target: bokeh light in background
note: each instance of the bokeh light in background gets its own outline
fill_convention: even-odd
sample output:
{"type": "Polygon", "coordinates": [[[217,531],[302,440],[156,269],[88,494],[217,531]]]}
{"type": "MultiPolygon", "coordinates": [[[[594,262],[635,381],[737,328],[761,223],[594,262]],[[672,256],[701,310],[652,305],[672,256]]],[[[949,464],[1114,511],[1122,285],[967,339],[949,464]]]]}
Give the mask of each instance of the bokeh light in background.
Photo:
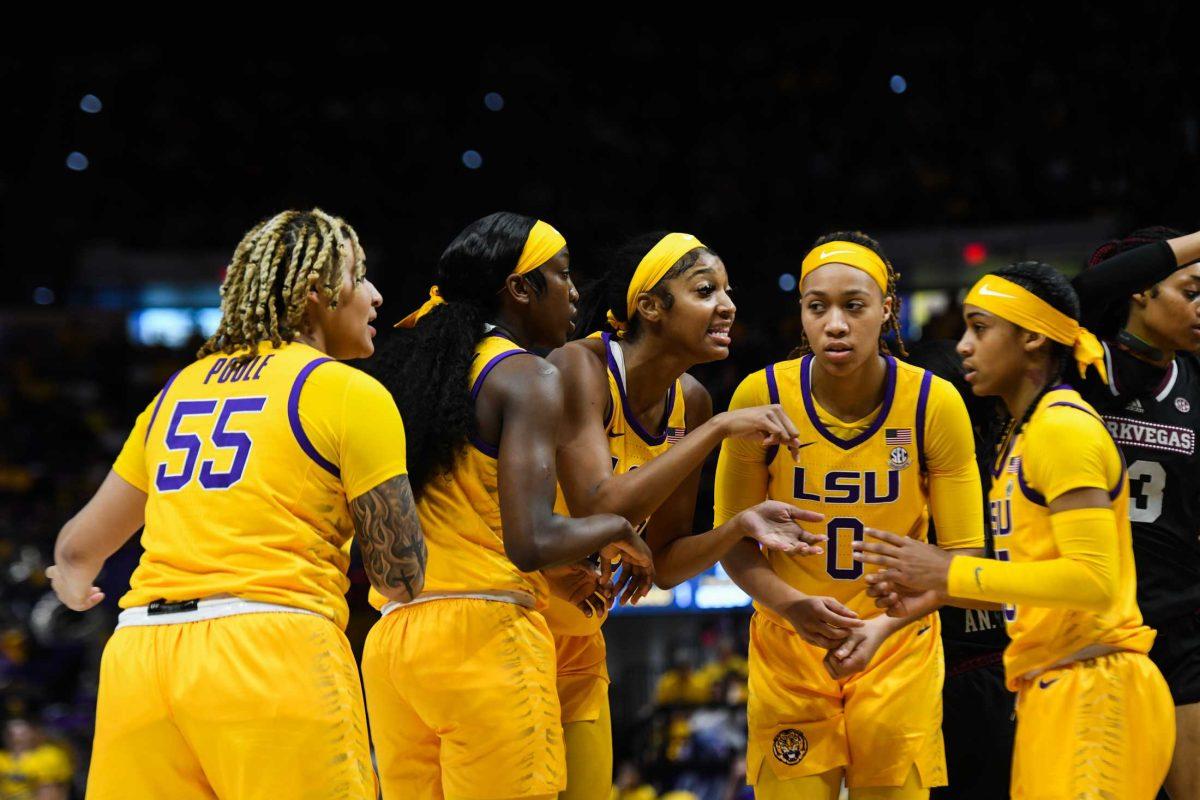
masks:
{"type": "MultiPolygon", "coordinates": [[[[438,256],[465,222],[501,208],[546,218],[567,235],[585,309],[590,286],[624,238],[652,229],[689,229],[721,253],[736,291],[737,323],[729,359],[692,370],[722,411],[740,378],[788,354],[801,335],[796,297],[799,260],[817,235],[835,229],[862,229],[881,241],[899,272],[905,340],[952,338],[961,321],[961,290],[981,269],[1033,256],[1070,272],[1102,240],[1145,224],[1195,225],[1200,216],[1200,80],[1187,25],[1167,11],[1150,15],[1133,31],[1121,10],[1094,9],[1073,19],[1070,36],[988,7],[969,26],[884,23],[869,33],[836,20],[694,36],[636,20],[562,38],[460,25],[449,57],[444,38],[400,43],[387,34],[271,42],[230,29],[227,44],[239,58],[212,58],[211,43],[121,42],[87,31],[54,33],[73,41],[6,53],[10,146],[0,156],[4,281],[0,282],[0,386],[0,492],[0,547],[21,555],[21,574],[0,575],[0,604],[13,609],[47,591],[41,577],[56,532],[107,470],[137,415],[218,325],[220,272],[237,240],[253,222],[284,207],[322,207],[346,217],[362,235],[373,280],[385,296],[381,319],[396,319],[425,299],[438,256]],[[880,47],[852,59],[867,37],[880,47]],[[1014,40],[1031,56],[1013,61],[1014,40]]],[[[609,622],[617,760],[654,758],[642,734],[656,679],[677,649],[701,665],[716,647],[704,633],[719,629],[743,650],[747,599],[717,566],[609,622]]],[[[38,690],[78,721],[66,727],[84,770],[98,651],[75,667],[34,641],[29,675],[59,675],[38,690]]],[[[352,573],[350,641],[358,647],[373,620],[361,569],[352,573]]],[[[104,572],[109,615],[139,555],[135,541],[104,572]]],[[[711,522],[711,462],[695,513],[698,530],[711,522]]]]}
{"type": "Polygon", "coordinates": [[[971,242],[964,245],[962,253],[963,261],[968,265],[973,267],[982,265],[988,259],[988,250],[985,244],[980,242],[971,242]]]}

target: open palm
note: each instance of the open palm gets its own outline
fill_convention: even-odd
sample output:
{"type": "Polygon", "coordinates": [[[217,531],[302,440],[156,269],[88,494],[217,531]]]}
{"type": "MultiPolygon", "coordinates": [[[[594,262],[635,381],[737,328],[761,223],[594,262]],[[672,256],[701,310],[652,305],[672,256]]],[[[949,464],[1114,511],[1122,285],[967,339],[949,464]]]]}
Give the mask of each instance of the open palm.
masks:
{"type": "Polygon", "coordinates": [[[766,548],[797,555],[816,555],[824,552],[820,545],[828,538],[823,534],[814,534],[800,527],[801,522],[820,522],[825,518],[817,512],[804,510],[785,502],[768,500],[741,512],[741,523],[748,537],[753,538],[766,548]]]}

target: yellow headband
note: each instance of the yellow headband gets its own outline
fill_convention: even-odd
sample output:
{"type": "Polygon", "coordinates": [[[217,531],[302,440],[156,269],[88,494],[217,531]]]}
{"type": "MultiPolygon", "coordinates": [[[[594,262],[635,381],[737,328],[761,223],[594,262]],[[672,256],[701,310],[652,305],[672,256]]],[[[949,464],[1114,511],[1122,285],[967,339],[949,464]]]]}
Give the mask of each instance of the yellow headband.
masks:
{"type": "Polygon", "coordinates": [[[879,255],[869,248],[852,242],[837,240],[813,248],[803,260],[801,269],[800,284],[812,272],[825,265],[835,263],[848,265],[867,273],[877,284],[886,297],[888,290],[888,270],[886,264],[879,255]]]}
{"type": "Polygon", "coordinates": [[[669,233],[658,242],[640,261],[629,284],[626,294],[626,321],[618,320],[613,311],[609,309],[607,316],[608,324],[621,335],[627,329],[636,309],[636,299],[640,294],[653,288],[679,260],[683,256],[692,250],[705,247],[695,236],[683,233],[669,233]]]}
{"type": "Polygon", "coordinates": [[[997,275],[985,275],[972,287],[963,304],[973,305],[1026,329],[1046,336],[1056,342],[1072,347],[1080,376],[1084,378],[1088,365],[1095,367],[1103,380],[1107,381],[1103,349],[1098,339],[1078,323],[1019,285],[997,275]]]}
{"type": "MultiPolygon", "coordinates": [[[[511,275],[523,275],[543,265],[567,245],[565,237],[552,226],[538,219],[529,233],[516,266],[511,275]]],[[[445,302],[436,285],[430,287],[428,300],[419,308],[396,323],[394,327],[411,328],[437,306],[445,302]]]]}

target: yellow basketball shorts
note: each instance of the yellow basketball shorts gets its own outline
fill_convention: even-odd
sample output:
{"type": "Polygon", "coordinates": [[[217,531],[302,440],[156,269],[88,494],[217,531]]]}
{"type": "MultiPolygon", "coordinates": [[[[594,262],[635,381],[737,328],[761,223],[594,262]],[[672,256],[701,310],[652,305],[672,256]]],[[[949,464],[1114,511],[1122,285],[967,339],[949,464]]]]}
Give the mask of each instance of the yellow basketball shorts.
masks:
{"type": "Polygon", "coordinates": [[[540,613],[511,603],[480,599],[438,599],[397,609],[379,620],[368,634],[363,655],[362,671],[384,800],[419,800],[551,797],[564,788],[566,772],[560,709],[555,683],[554,641],[540,613]]]}
{"type": "Polygon", "coordinates": [[[557,686],[562,712],[562,723],[598,720],[602,708],[608,705],[608,689],[610,681],[606,661],[606,645],[603,632],[598,631],[584,636],[555,636],[557,686]]]}
{"type": "Polygon", "coordinates": [[[1049,670],[1031,681],[1022,681],[1017,697],[1017,721],[1012,778],[1012,797],[1024,800],[1085,797],[1154,800],[1171,764],[1175,736],[1174,705],[1165,680],[1148,656],[1138,653],[1122,652],[1049,670]]]}
{"type": "Polygon", "coordinates": [[[793,629],[756,612],[751,621],[749,677],[747,769],[748,783],[755,784],[764,766],[779,780],[805,777],[844,767],[848,787],[903,787],[915,764],[922,787],[946,785],[946,770],[941,728],[944,663],[937,614],[907,626],[885,641],[865,670],[842,681],[831,678],[822,663],[827,651],[805,643],[793,629]]]}
{"type": "Polygon", "coordinates": [[[118,628],[109,641],[102,658],[95,736],[87,790],[89,800],[160,798],[191,800],[219,798],[349,798],[367,800],[375,797],[376,785],[371,764],[361,686],[351,648],[340,628],[324,617],[286,612],[246,614],[193,622],[118,628]]]}

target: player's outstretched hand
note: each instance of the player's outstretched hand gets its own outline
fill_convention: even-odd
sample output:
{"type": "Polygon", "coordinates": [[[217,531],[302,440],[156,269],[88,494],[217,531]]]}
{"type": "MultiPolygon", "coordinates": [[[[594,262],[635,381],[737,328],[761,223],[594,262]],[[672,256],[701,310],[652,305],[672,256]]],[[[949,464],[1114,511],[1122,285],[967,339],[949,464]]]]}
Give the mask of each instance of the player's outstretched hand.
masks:
{"type": "Polygon", "coordinates": [[[754,539],[766,548],[796,555],[819,555],[824,552],[820,544],[828,540],[826,535],[810,533],[799,526],[801,522],[819,522],[824,520],[824,515],[812,511],[804,510],[785,502],[767,500],[739,513],[739,523],[747,536],[754,539]]]}
{"type": "Polygon", "coordinates": [[[885,579],[908,589],[925,591],[930,590],[945,593],[952,555],[936,546],[908,537],[902,537],[890,532],[867,528],[865,532],[867,538],[875,541],[854,541],[853,546],[855,560],[881,567],[880,575],[885,579]]]}
{"type": "Polygon", "coordinates": [[[855,629],[839,644],[828,652],[823,662],[828,673],[835,679],[843,679],[864,670],[888,635],[881,621],[885,617],[877,617],[867,621],[860,627],[855,629]]]}
{"type": "Polygon", "coordinates": [[[724,438],[741,438],[754,440],[766,446],[785,446],[790,450],[794,458],[798,458],[800,449],[799,430],[794,423],[779,404],[773,404],[739,409],[720,413],[713,418],[721,427],[724,438]]]}
{"type": "Polygon", "coordinates": [[[806,597],[791,604],[786,611],[786,617],[800,636],[808,643],[827,649],[834,648],[850,635],[852,629],[861,627],[864,623],[856,613],[831,597],[806,597]]]}
{"type": "Polygon", "coordinates": [[[652,552],[638,533],[631,528],[625,536],[611,543],[601,550],[601,582],[610,583],[614,564],[620,564],[622,568],[620,574],[612,588],[612,597],[617,598],[621,604],[635,604],[640,600],[653,588],[655,573],[652,552]]]}
{"type": "Polygon", "coordinates": [[[101,590],[89,581],[80,581],[71,576],[68,570],[62,569],[55,564],[46,569],[46,577],[51,581],[51,585],[57,596],[62,603],[73,610],[81,612],[89,610],[102,602],[105,596],[101,590]]]}

